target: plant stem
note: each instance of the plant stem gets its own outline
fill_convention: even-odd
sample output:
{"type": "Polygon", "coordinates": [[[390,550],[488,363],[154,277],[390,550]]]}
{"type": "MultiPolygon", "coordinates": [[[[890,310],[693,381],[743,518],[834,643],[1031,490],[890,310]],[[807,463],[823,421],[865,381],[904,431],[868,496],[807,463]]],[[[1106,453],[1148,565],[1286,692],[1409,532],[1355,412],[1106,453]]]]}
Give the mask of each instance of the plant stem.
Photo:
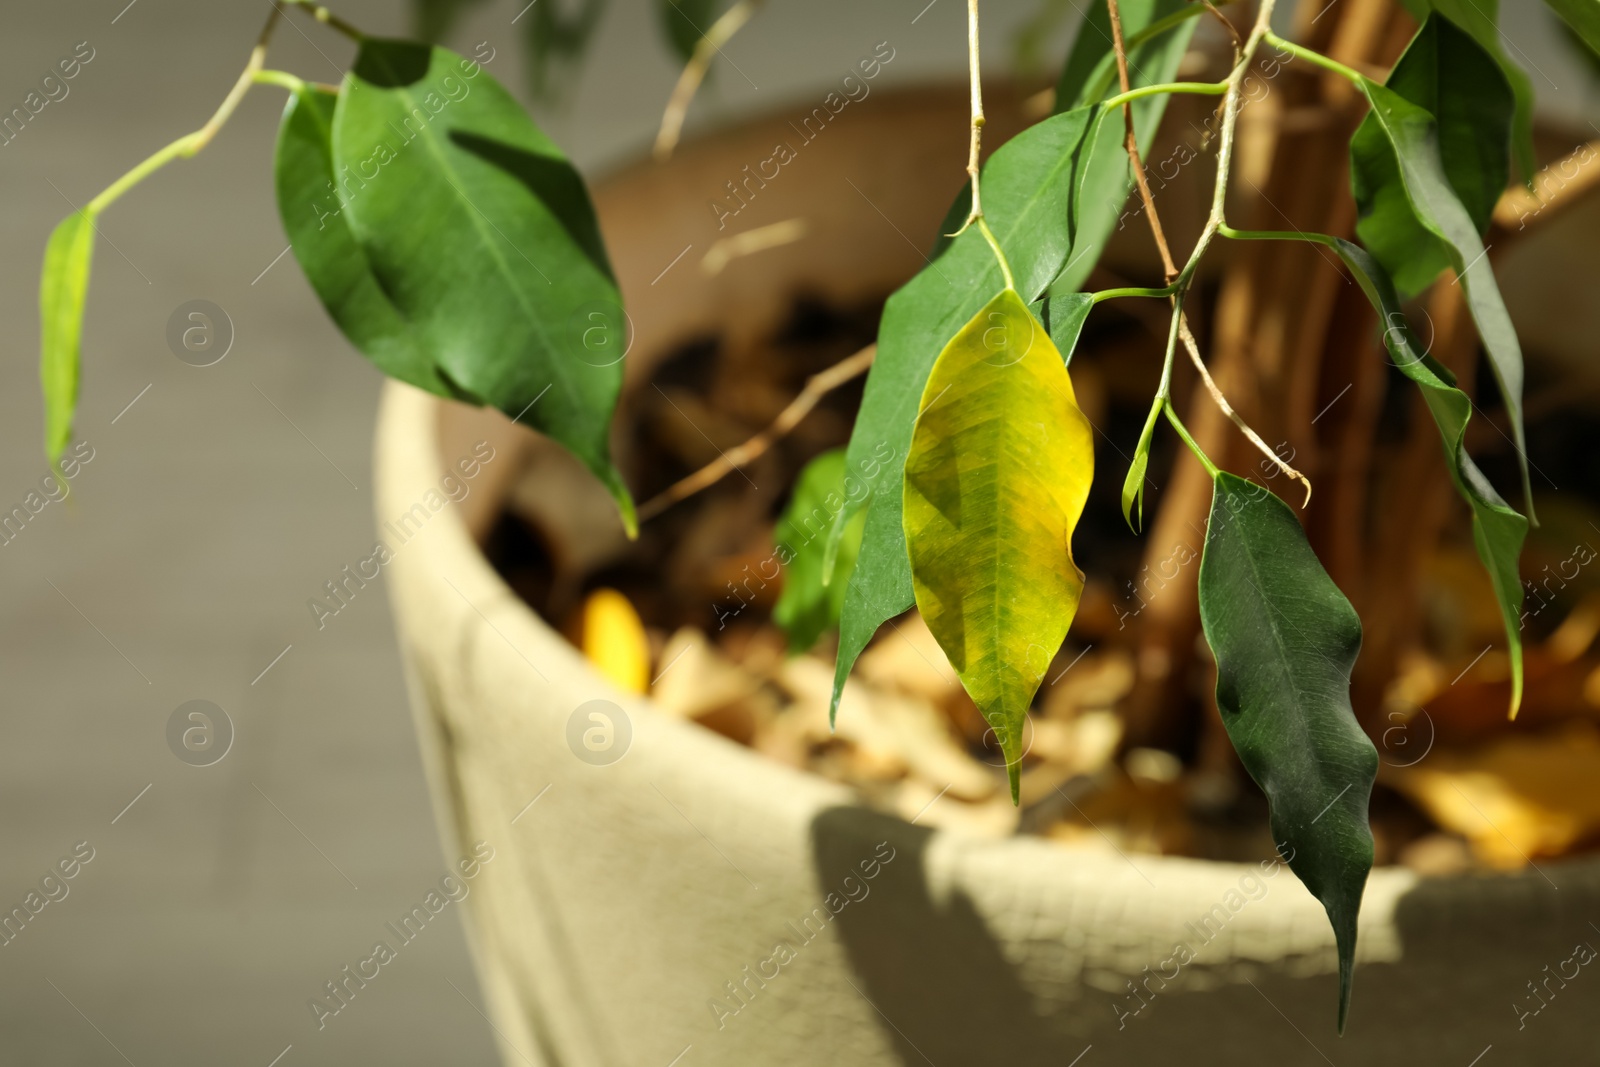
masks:
{"type": "Polygon", "coordinates": [[[306,87],[307,83],[298,77],[285,71],[270,69],[265,69],[256,72],[253,78],[254,84],[269,85],[274,85],[285,89],[292,93],[299,93],[306,87]]]}
{"type": "Polygon", "coordinates": [[[1106,300],[1130,297],[1166,298],[1173,296],[1176,291],[1172,286],[1161,288],[1126,287],[1103,290],[1091,294],[1092,302],[1098,304],[1106,300]]]}
{"type": "Polygon", "coordinates": [[[1191,436],[1177,414],[1169,398],[1163,402],[1163,411],[1168,420],[1191,451],[1202,464],[1211,478],[1215,480],[1220,473],[1219,469],[1209,458],[1191,436]]]}
{"type": "Polygon", "coordinates": [[[1369,80],[1356,70],[1320,53],[1277,36],[1269,30],[1264,35],[1263,39],[1278,49],[1285,51],[1343,77],[1350,81],[1359,88],[1369,80]]]}
{"type": "Polygon", "coordinates": [[[1109,20],[1113,35],[1114,52],[1123,102],[1122,109],[1125,128],[1125,147],[1141,200],[1146,211],[1149,226],[1163,264],[1165,281],[1170,284],[1177,272],[1163,228],[1156,213],[1152,194],[1138,148],[1130,89],[1129,66],[1122,29],[1118,0],[1107,0],[1109,20]]]}
{"type": "Polygon", "coordinates": [[[1131,101],[1154,95],[1183,93],[1205,95],[1224,95],[1228,90],[1229,83],[1225,81],[1216,83],[1200,82],[1184,82],[1164,83],[1134,88],[1104,100],[1104,106],[1108,111],[1131,101]]]}
{"type": "Polygon", "coordinates": [[[325,24],[355,41],[360,42],[367,36],[358,29],[335,15],[326,8],[310,0],[282,0],[282,2],[301,9],[317,21],[325,24]]]}
{"type": "MultiPolygon", "coordinates": [[[[1126,38],[1125,49],[1131,51],[1146,42],[1189,19],[1200,15],[1204,12],[1197,5],[1189,4],[1150,24],[1126,38]]],[[[1114,67],[1103,70],[1082,93],[1081,99],[1098,100],[1105,96],[1115,72],[1114,67]]]]}
{"type": "Polygon", "coordinates": [[[975,223],[991,249],[1001,271],[1007,289],[1015,290],[1015,281],[1008,262],[1000,245],[987,223],[982,209],[979,165],[982,129],[985,123],[982,100],[979,46],[979,17],[978,0],[968,0],[968,32],[971,105],[971,131],[967,169],[971,183],[971,201],[967,218],[952,236],[958,236],[975,223]]]}
{"type": "Polygon", "coordinates": [[[674,504],[708,487],[727,475],[755,460],[803,420],[825,394],[867,371],[875,358],[877,346],[873,344],[809,379],[800,394],[784,408],[768,427],[742,444],[723,453],[719,458],[664,490],[638,508],[638,521],[643,522],[658,515],[674,504]]]}
{"type": "Polygon", "coordinates": [[[739,0],[716,20],[703,34],[697,43],[668,100],[653,148],[654,159],[660,162],[670,158],[679,140],[688,109],[707,73],[714,56],[755,13],[764,0],[739,0]]]}
{"type": "Polygon", "coordinates": [[[233,113],[263,68],[268,46],[281,10],[275,4],[250,55],[245,68],[215,113],[201,128],[167,145],[136,166],[88,202],[83,209],[87,215],[95,216],[144,179],[174,159],[192,157],[211,141],[233,113]]]}
{"type": "Polygon", "coordinates": [[[1218,225],[1218,233],[1229,239],[1248,240],[1294,240],[1336,247],[1336,238],[1326,234],[1301,231],[1276,231],[1238,230],[1223,223],[1218,225]]]}

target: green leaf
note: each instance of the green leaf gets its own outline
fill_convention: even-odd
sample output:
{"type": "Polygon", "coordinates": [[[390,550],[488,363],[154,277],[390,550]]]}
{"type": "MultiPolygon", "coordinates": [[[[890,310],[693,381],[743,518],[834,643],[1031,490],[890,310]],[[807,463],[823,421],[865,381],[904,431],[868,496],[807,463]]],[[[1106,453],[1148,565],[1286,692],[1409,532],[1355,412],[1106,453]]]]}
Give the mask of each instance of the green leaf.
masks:
{"type": "Polygon", "coordinates": [[[579,174],[501,85],[474,63],[446,50],[404,42],[365,39],[340,94],[333,121],[333,156],[344,215],[380,285],[452,385],[562,442],[610,488],[630,532],[635,526],[631,497],[609,458],[608,429],[621,384],[622,308],[588,195],[579,174]],[[607,344],[592,344],[598,328],[607,344]]]}
{"type": "Polygon", "coordinates": [[[528,17],[523,26],[527,57],[527,72],[530,91],[536,98],[557,99],[573,79],[565,76],[581,60],[591,41],[606,7],[607,0],[570,0],[575,10],[567,11],[568,0],[541,0],[526,10],[528,17]]]}
{"type": "Polygon", "coordinates": [[[687,62],[692,56],[700,40],[718,17],[719,0],[656,0],[662,29],[675,56],[682,62],[687,62]]]}
{"type": "MultiPolygon", "coordinates": [[[[1509,133],[1514,101],[1493,57],[1449,20],[1435,13],[1424,23],[1388,77],[1386,88],[1433,118],[1435,130],[1429,138],[1436,147],[1420,146],[1441,164],[1447,192],[1453,193],[1470,219],[1474,238],[1488,230],[1494,207],[1509,182],[1509,133]]],[[[1393,144],[1375,107],[1365,118],[1351,141],[1352,187],[1362,214],[1357,228],[1363,242],[1388,269],[1400,291],[1410,296],[1424,289],[1452,263],[1447,239],[1414,210],[1393,144]]]]}
{"type": "Polygon", "coordinates": [[[1217,660],[1216,700],[1229,736],[1246,769],[1268,797],[1273,838],[1294,872],[1325,908],[1337,939],[1340,979],[1338,1026],[1342,1033],[1348,1012],[1360,901],[1373,860],[1373,840],[1368,824],[1368,804],[1378,765],[1377,752],[1353,715],[1349,694],[1350,674],[1361,644],[1361,625],[1355,611],[1323,569],[1290,508],[1263,487],[1224,472],[1217,476],[1198,582],[1202,628],[1217,660]]]}
{"type": "MultiPolygon", "coordinates": [[[[852,664],[879,626],[912,606],[913,594],[901,519],[903,469],[916,408],[935,358],[954,334],[1003,284],[992,254],[974,228],[957,238],[939,241],[930,264],[888,300],[880,326],[878,355],[868,380],[848,452],[854,467],[878,456],[886,469],[873,483],[861,552],[842,611],[834,696],[835,711],[852,664]]],[[[1048,288],[1054,299],[1076,293],[1095,265],[1126,202],[1131,182],[1119,115],[1106,116],[1092,105],[1062,111],[1026,130],[995,151],[982,170],[984,210],[1015,271],[1018,293],[1027,304],[1038,300],[1048,288]]],[[[1196,24],[1191,19],[1174,19],[1173,27],[1134,49],[1138,86],[1172,80],[1196,24]]],[[[1182,0],[1131,0],[1120,6],[1125,33],[1132,37],[1181,12],[1182,0]]],[[[1094,66],[1111,54],[1108,36],[1095,54],[1088,24],[1081,31],[1073,55],[1092,56],[1080,79],[1102,97],[1112,84],[1094,66]]],[[[1136,130],[1146,145],[1165,107],[1166,97],[1157,95],[1134,103],[1136,130]]],[[[955,229],[966,215],[969,193],[964,190],[947,218],[945,232],[955,229]]],[[[1063,108],[1081,92],[1064,75],[1057,108],[1063,108]]],[[[847,520],[860,505],[848,504],[829,542],[831,552],[847,520]]]]}
{"type": "MultiPolygon", "coordinates": [[[[1474,219],[1452,185],[1441,150],[1446,134],[1426,109],[1390,89],[1364,78],[1361,84],[1373,110],[1351,143],[1352,183],[1361,216],[1358,232],[1391,277],[1410,278],[1413,285],[1433,280],[1426,272],[1433,253],[1441,248],[1462,287],[1505,404],[1520,465],[1529,518],[1533,513],[1522,412],[1523,365],[1520,344],[1502,300],[1474,219]],[[1394,235],[1423,233],[1423,239],[1402,244],[1394,235]]],[[[1440,41],[1453,34],[1450,55],[1477,47],[1436,14],[1418,35],[1432,30],[1440,41]]],[[[1497,68],[1480,68],[1480,75],[1505,87],[1497,68]]],[[[1458,152],[1451,157],[1460,172],[1466,155],[1458,152]]],[[[1472,99],[1478,98],[1473,89],[1460,87],[1472,99]]],[[[1395,278],[1400,291],[1407,292],[1406,283],[1395,278]]],[[[1401,87],[1415,89],[1408,78],[1401,87]]],[[[1445,109],[1459,115],[1452,104],[1445,109]]]]}
{"type": "Polygon", "coordinates": [[[1094,304],[1093,294],[1076,292],[1047,298],[1043,303],[1046,315],[1046,323],[1050,338],[1069,366],[1084,324],[1094,304]]]}
{"type": "Polygon", "coordinates": [[[54,467],[70,441],[79,388],[81,335],[95,233],[94,217],[81,209],[66,218],[56,227],[48,241],[42,269],[40,292],[41,340],[40,374],[46,414],[45,445],[48,460],[54,467]]]}
{"type": "Polygon", "coordinates": [[[1510,716],[1515,717],[1523,690],[1523,655],[1521,637],[1522,585],[1518,563],[1529,520],[1507,505],[1465,451],[1464,440],[1473,405],[1469,397],[1456,387],[1451,373],[1426,354],[1414,337],[1395,289],[1381,267],[1365,250],[1340,238],[1320,238],[1338,253],[1384,321],[1384,342],[1396,366],[1422,390],[1424,400],[1439,429],[1453,482],[1471,510],[1474,544],[1491,580],[1505,626],[1512,681],[1510,716]]]}
{"type": "MultiPolygon", "coordinates": [[[[1082,289],[1119,220],[1134,184],[1123,146],[1126,126],[1119,116],[1108,116],[1101,125],[1088,171],[1084,175],[1075,224],[1074,245],[1069,262],[1049,290],[1054,299],[1082,289]]],[[[1131,0],[1118,4],[1125,40],[1136,43],[1128,48],[1131,86],[1137,87],[1173,80],[1195,30],[1201,6],[1181,0],[1131,0]]],[[[1090,4],[1057,87],[1057,111],[1095,104],[1119,90],[1107,6],[1102,3],[1090,4]]],[[[1136,138],[1142,153],[1148,151],[1170,98],[1161,94],[1136,101],[1132,105],[1136,138]]]]}
{"type": "Polygon", "coordinates": [[[866,516],[860,512],[848,523],[831,576],[824,572],[825,545],[834,520],[852,491],[866,492],[859,479],[848,476],[845,450],[840,448],[818,455],[799,473],[790,503],[778,521],[774,536],[780,562],[785,567],[783,591],[773,611],[773,620],[787,634],[791,653],[808,651],[823,633],[837,625],[850,574],[853,570],[866,516]]]}
{"type": "Polygon", "coordinates": [[[1157,421],[1166,401],[1158,395],[1153,402],[1137,443],[1135,453],[1126,476],[1121,494],[1122,508],[1125,520],[1131,530],[1137,534],[1142,528],[1142,508],[1150,450],[1157,421]],[[1136,524],[1134,516],[1137,509],[1138,520],[1136,524]]]}
{"type": "Polygon", "coordinates": [[[280,215],[296,258],[316,294],[346,337],[386,374],[438,395],[459,399],[459,393],[435,368],[432,356],[380,286],[351,230],[333,185],[335,175],[331,140],[337,93],[307,85],[290,96],[280,127],[274,162],[275,188],[280,215]]]}
{"type": "Polygon", "coordinates": [[[1416,13],[1418,22],[1424,22],[1431,11],[1436,11],[1467,33],[1498,65],[1513,94],[1514,106],[1509,135],[1518,170],[1525,180],[1531,180],[1538,168],[1533,141],[1533,116],[1535,96],[1531,80],[1525,70],[1505,52],[1498,24],[1498,0],[1422,0],[1416,13]]]}
{"type": "Polygon", "coordinates": [[[1545,0],[1548,6],[1578,35],[1591,51],[1600,54],[1600,3],[1595,0],[1545,0]]]}
{"type": "Polygon", "coordinates": [[[904,476],[903,524],[917,604],[927,625],[1000,742],[1007,761],[1013,799],[1017,800],[1025,718],[1039,683],[1065,637],[1083,591],[1083,577],[1071,557],[1071,536],[1086,502],[1093,471],[1093,434],[1077,403],[1061,354],[1015,291],[1007,287],[974,316],[942,350],[924,389],[904,476]]]}

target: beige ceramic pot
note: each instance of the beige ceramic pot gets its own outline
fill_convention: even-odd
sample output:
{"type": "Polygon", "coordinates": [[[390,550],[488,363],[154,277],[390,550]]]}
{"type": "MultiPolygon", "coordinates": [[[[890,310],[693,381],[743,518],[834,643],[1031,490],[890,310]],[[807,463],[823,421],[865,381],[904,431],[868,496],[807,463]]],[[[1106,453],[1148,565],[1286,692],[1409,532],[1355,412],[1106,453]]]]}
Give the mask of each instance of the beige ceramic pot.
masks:
{"type": "MultiPolygon", "coordinates": [[[[1333,936],[1319,906],[1286,869],[1069,851],[1040,839],[979,840],[916,826],[859,807],[845,788],[784,767],[614,689],[499,579],[479,544],[516,485],[549,485],[553,508],[593,537],[611,536],[615,513],[559,452],[492,412],[470,410],[391,383],[384,398],[377,455],[379,522],[428,511],[388,564],[393,605],[445,847],[452,858],[482,839],[496,849],[464,911],[504,1063],[558,1067],[1000,1065],[1216,1064],[1502,1065],[1594,1062],[1600,969],[1575,964],[1575,944],[1600,944],[1600,865],[1575,862],[1511,877],[1424,880],[1397,868],[1375,871],[1367,888],[1350,1030],[1336,1037],[1333,936]],[[432,512],[442,478],[482,440],[495,450],[460,505],[432,512]],[[611,701],[612,747],[599,757],[568,727],[582,705],[611,701]]],[[[965,103],[960,91],[876,95],[847,109],[807,143],[785,115],[686,146],[670,165],[624,171],[595,190],[602,222],[636,331],[628,368],[630,389],[647,381],[653,363],[688,339],[720,332],[737,343],[771,332],[797,295],[842,302],[885,293],[913,273],[958,181],[965,103]],[[699,262],[719,237],[790,218],[807,220],[804,240],[749,256],[711,278],[699,262]],[[717,204],[783,141],[796,150],[775,179],[749,184],[744,206],[719,232],[717,204]]]]}

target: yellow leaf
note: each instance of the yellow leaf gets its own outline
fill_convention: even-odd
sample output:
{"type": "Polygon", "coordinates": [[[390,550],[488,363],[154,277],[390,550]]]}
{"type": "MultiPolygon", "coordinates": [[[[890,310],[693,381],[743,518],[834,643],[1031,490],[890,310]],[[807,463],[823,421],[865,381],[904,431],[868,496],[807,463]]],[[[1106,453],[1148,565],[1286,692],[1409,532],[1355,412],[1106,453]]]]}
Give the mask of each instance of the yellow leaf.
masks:
{"type": "Polygon", "coordinates": [[[1024,720],[1044,673],[1064,639],[1083,591],[1083,577],[1072,559],[1070,538],[1086,501],[1093,470],[1093,431],[1078,406],[1061,355],[1014,290],[1006,289],[973,317],[940,352],[924,391],[906,464],[903,520],[917,606],[970,695],[993,728],[1007,759],[1014,800],[1017,794],[1024,720]]]}
{"type": "Polygon", "coordinates": [[[638,614],[627,598],[615,590],[601,587],[588,596],[579,612],[573,637],[585,656],[603,676],[626,692],[643,694],[649,689],[650,654],[648,641],[638,614]]]}

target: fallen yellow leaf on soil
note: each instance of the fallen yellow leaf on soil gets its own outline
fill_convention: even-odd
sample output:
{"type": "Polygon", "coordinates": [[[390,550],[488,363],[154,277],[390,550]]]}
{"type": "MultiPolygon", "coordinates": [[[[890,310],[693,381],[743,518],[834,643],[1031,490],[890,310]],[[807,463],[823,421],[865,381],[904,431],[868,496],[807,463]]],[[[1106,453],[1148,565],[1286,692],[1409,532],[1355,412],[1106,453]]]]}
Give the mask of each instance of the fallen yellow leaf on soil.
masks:
{"type": "Polygon", "coordinates": [[[626,692],[641,694],[649,689],[650,654],[649,643],[639,616],[628,599],[616,590],[601,588],[589,594],[574,620],[572,637],[587,659],[610,681],[626,692]]]}

